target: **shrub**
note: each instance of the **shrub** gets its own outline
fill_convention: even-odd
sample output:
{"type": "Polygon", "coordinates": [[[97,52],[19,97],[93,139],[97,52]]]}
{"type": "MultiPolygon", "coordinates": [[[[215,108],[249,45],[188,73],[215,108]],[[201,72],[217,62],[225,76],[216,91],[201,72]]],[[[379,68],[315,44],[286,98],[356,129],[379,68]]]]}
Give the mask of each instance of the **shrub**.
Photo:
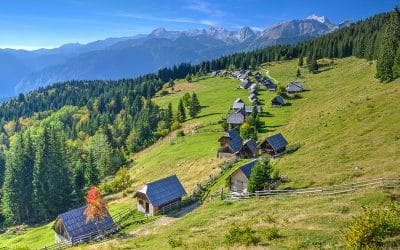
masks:
{"type": "Polygon", "coordinates": [[[183,245],[183,242],[181,238],[175,239],[171,237],[169,237],[168,241],[169,245],[173,248],[179,247],[183,245]]]}
{"type": "Polygon", "coordinates": [[[100,188],[101,193],[105,194],[109,194],[114,193],[113,187],[113,183],[111,182],[107,182],[103,183],[99,185],[99,190],[100,188]]]}
{"type": "Polygon", "coordinates": [[[267,229],[264,234],[264,238],[268,241],[274,240],[282,237],[283,236],[279,233],[279,229],[275,227],[273,227],[268,229],[267,229]]]}
{"type": "Polygon", "coordinates": [[[254,231],[248,226],[232,226],[225,237],[226,238],[226,242],[230,245],[239,244],[248,246],[251,245],[257,245],[260,241],[260,237],[256,236],[254,231]]]}
{"type": "Polygon", "coordinates": [[[119,169],[112,183],[112,187],[114,192],[119,192],[124,191],[132,185],[132,180],[130,179],[130,175],[127,168],[125,167],[123,167],[119,169]]]}
{"type": "Polygon", "coordinates": [[[353,249],[375,249],[382,245],[385,238],[400,235],[400,206],[394,203],[387,207],[375,209],[365,208],[362,214],[358,217],[354,217],[352,222],[348,225],[347,229],[344,233],[344,237],[347,247],[353,249]]]}
{"type": "Polygon", "coordinates": [[[171,126],[171,130],[173,130],[173,131],[181,128],[181,124],[179,122],[175,121],[171,126]]]}
{"type": "Polygon", "coordinates": [[[179,130],[179,132],[178,130],[176,136],[179,137],[184,137],[185,135],[184,131],[183,130],[179,130]]]}

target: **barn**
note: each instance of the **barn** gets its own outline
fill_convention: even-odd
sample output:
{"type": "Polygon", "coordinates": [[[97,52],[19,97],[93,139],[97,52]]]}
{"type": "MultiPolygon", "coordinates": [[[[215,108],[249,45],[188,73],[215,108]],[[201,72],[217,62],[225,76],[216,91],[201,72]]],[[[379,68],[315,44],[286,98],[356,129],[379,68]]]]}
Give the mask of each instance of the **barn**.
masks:
{"type": "Polygon", "coordinates": [[[248,163],[244,165],[243,165],[234,171],[228,178],[231,193],[232,192],[243,193],[247,193],[247,185],[250,178],[251,172],[255,164],[256,160],[253,160],[248,163]]]}
{"type": "Polygon", "coordinates": [[[84,213],[86,206],[78,208],[59,215],[56,219],[53,225],[53,229],[55,233],[55,239],[56,243],[65,243],[69,245],[75,245],[75,244],[88,241],[99,236],[106,236],[112,233],[115,226],[112,218],[109,213],[98,222],[94,218],[94,220],[87,221],[87,217],[84,213]]]}
{"type": "Polygon", "coordinates": [[[138,211],[146,215],[152,216],[169,211],[180,206],[181,202],[183,196],[187,194],[185,190],[176,175],[174,175],[144,185],[144,186],[135,193],[134,197],[137,198],[137,207],[138,211]]]}
{"type": "Polygon", "coordinates": [[[258,149],[257,142],[254,140],[252,139],[250,139],[243,142],[243,144],[242,149],[241,147],[240,154],[241,158],[253,158],[257,157],[258,149]]]}
{"type": "Polygon", "coordinates": [[[281,133],[274,135],[266,138],[265,140],[260,143],[259,148],[265,153],[267,153],[273,156],[283,152],[286,150],[286,145],[287,147],[288,143],[281,133]]]}

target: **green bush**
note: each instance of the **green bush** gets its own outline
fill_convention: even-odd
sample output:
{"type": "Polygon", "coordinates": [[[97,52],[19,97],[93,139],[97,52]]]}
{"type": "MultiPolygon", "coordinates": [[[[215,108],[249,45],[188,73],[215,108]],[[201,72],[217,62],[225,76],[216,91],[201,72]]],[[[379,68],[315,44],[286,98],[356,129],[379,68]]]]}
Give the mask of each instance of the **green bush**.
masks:
{"type": "Polygon", "coordinates": [[[279,229],[275,227],[273,227],[268,229],[267,229],[264,234],[264,238],[268,241],[274,240],[282,237],[283,236],[279,233],[279,229]]]}
{"type": "Polygon", "coordinates": [[[183,246],[183,242],[181,238],[175,239],[171,237],[169,237],[168,242],[171,247],[174,248],[178,247],[183,246]]]}
{"type": "Polygon", "coordinates": [[[105,194],[109,194],[114,193],[113,184],[112,182],[107,182],[100,184],[99,188],[101,192],[101,193],[105,194]]]}
{"type": "Polygon", "coordinates": [[[375,249],[381,246],[383,242],[386,238],[400,235],[400,205],[394,203],[387,207],[373,209],[369,208],[365,208],[362,214],[358,217],[354,217],[352,222],[348,226],[344,234],[346,245],[349,249],[375,249]]]}
{"type": "Polygon", "coordinates": [[[232,226],[229,230],[225,237],[227,244],[231,245],[238,244],[249,246],[252,245],[257,245],[260,241],[260,239],[255,233],[249,226],[232,226]]]}
{"type": "Polygon", "coordinates": [[[177,130],[176,136],[179,137],[184,137],[185,135],[184,131],[183,130],[179,130],[178,132],[177,130]]]}

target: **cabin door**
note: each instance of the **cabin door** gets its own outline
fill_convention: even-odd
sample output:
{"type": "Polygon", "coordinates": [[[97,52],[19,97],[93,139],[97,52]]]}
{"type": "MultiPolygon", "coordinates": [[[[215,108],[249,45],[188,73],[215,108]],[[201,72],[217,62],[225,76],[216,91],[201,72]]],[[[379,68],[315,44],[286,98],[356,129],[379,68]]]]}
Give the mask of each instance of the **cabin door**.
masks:
{"type": "Polygon", "coordinates": [[[149,213],[149,204],[147,201],[145,204],[145,213],[149,213]]]}

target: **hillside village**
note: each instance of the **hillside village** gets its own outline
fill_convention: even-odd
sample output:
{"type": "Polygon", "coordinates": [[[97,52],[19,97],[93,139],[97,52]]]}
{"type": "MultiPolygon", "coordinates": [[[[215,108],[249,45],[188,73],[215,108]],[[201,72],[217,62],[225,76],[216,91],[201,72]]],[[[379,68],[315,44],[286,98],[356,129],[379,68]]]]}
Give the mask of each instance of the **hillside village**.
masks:
{"type": "MultiPolygon", "coordinates": [[[[102,84],[98,81],[63,83],[18,97],[0,107],[3,126],[1,155],[5,152],[5,173],[1,212],[4,228],[0,233],[0,249],[157,249],[161,248],[194,249],[248,248],[275,249],[395,249],[399,247],[400,215],[400,179],[399,175],[400,135],[398,108],[400,104],[400,79],[396,74],[398,59],[394,60],[390,75],[381,60],[388,50],[382,50],[377,61],[367,55],[372,48],[358,44],[366,29],[371,29],[375,39],[382,39],[369,23],[382,23],[386,16],[382,15],[304,44],[273,47],[258,51],[232,55],[197,65],[183,64],[135,79],[125,79],[102,84]],[[349,31],[355,34],[354,42],[332,48],[349,31]],[[63,100],[53,104],[53,98],[63,100]]],[[[398,20],[400,30],[400,13],[396,7],[389,20],[398,20]]],[[[383,34],[388,37],[391,33],[389,25],[383,34]]]]}

